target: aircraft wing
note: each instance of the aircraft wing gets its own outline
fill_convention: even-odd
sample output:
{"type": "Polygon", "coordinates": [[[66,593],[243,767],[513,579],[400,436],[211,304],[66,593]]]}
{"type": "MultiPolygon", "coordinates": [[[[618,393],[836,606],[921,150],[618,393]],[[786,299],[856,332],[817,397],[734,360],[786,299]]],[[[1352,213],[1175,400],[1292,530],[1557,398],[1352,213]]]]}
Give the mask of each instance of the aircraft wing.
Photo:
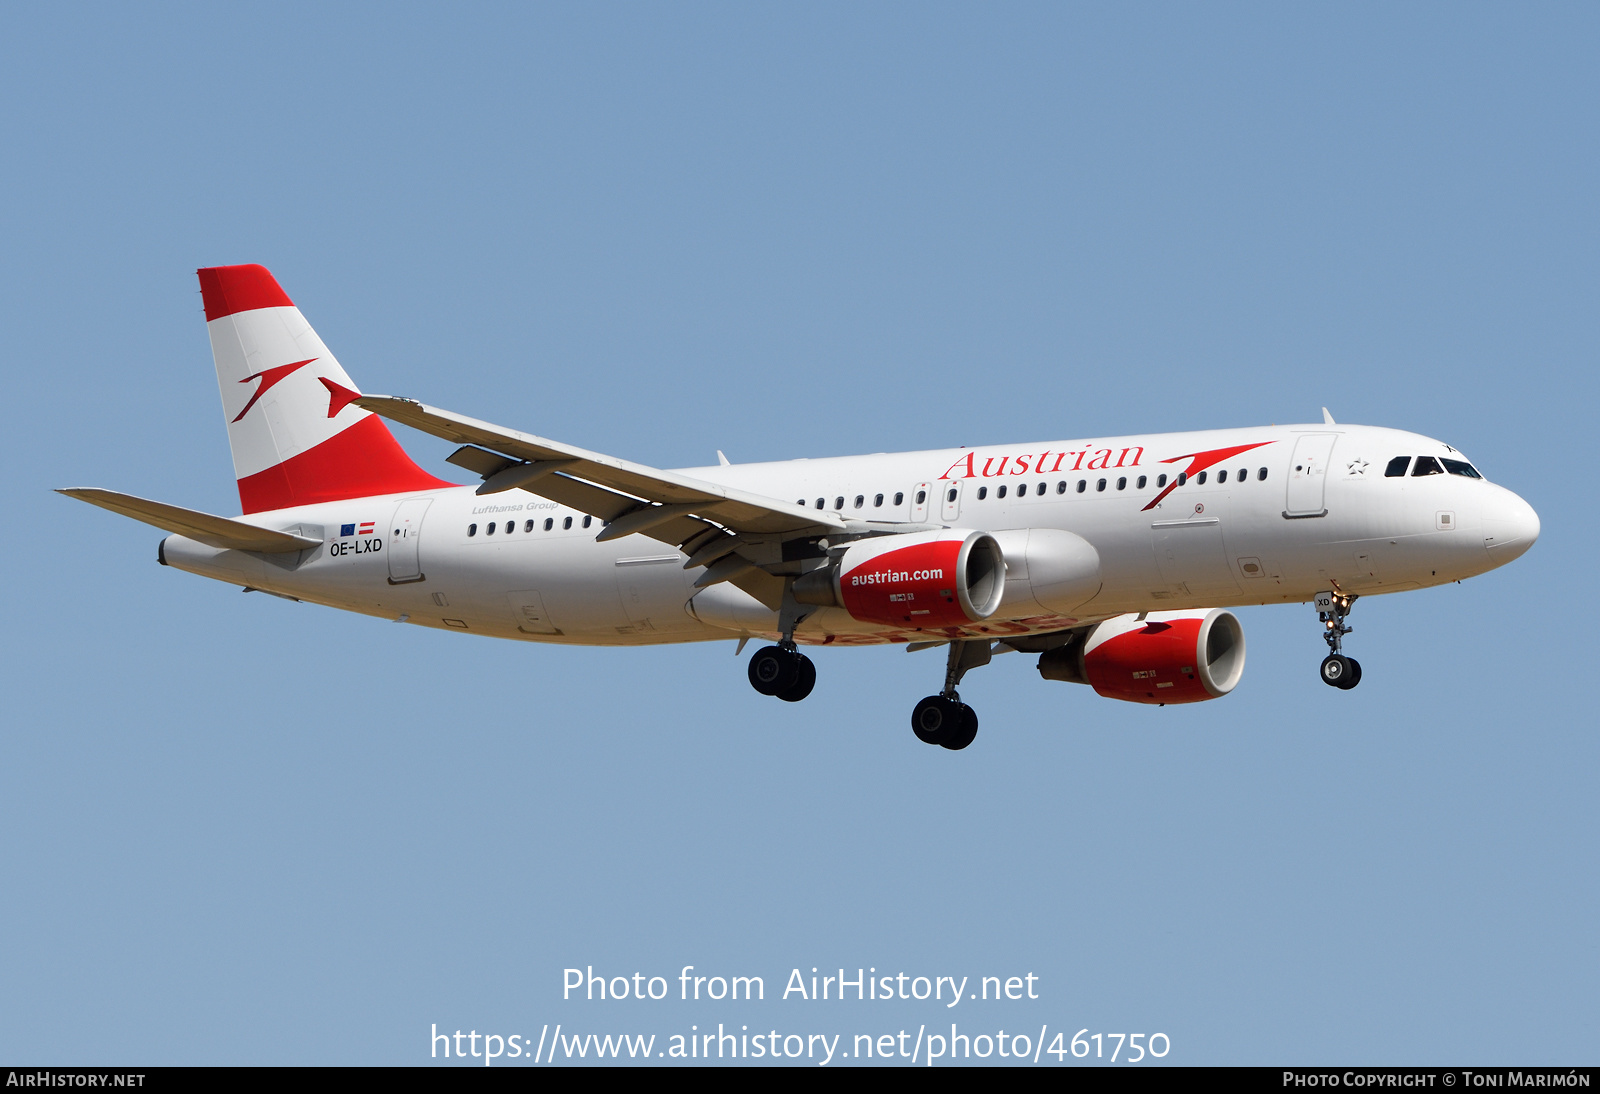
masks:
{"type": "Polygon", "coordinates": [[[520,488],[611,522],[602,540],[640,531],[664,542],[682,544],[708,528],[707,520],[736,533],[787,538],[825,535],[846,530],[846,521],[834,512],[814,510],[761,495],[622,460],[433,408],[409,399],[374,395],[357,398],[357,406],[438,437],[508,456],[498,467],[489,453],[457,452],[450,460],[484,476],[479,495],[520,488]]]}
{"type": "Polygon", "coordinates": [[[480,495],[520,488],[608,522],[596,539],[603,541],[638,533],[674,546],[689,556],[684,568],[706,566],[697,587],[728,580],[776,611],[785,588],[781,574],[799,569],[783,547],[786,542],[868,530],[872,525],[846,520],[843,516],[607,456],[392,396],[364,395],[355,400],[358,407],[463,446],[448,461],[481,475],[480,495]]]}
{"type": "Polygon", "coordinates": [[[221,517],[99,488],[66,488],[57,492],[187,537],[212,547],[268,553],[288,553],[320,546],[323,541],[301,535],[260,528],[238,520],[221,517]]]}

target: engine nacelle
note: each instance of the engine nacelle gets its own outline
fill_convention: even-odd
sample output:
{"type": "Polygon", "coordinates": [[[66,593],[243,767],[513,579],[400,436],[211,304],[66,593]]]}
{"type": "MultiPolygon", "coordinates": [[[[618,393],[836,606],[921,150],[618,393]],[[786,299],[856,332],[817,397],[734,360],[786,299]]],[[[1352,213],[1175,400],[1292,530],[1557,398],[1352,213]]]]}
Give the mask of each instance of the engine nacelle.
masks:
{"type": "Polygon", "coordinates": [[[1098,594],[1102,586],[1099,554],[1089,542],[1076,534],[1059,529],[1025,528],[997,531],[992,534],[1003,552],[1006,572],[1005,597],[998,611],[1000,618],[1015,619],[1048,614],[1070,615],[1098,594]]]}
{"type": "Polygon", "coordinates": [[[1149,612],[1142,620],[1133,614],[1115,617],[1099,624],[1083,638],[1042,654],[1038,668],[1044,678],[1089,684],[1101,696],[1139,703],[1158,704],[1198,702],[1227,695],[1241,679],[1245,658],[1243,626],[1231,612],[1220,608],[1202,612],[1149,612]]]}
{"type": "Polygon", "coordinates": [[[852,543],[834,562],[797,579],[792,592],[801,603],[841,607],[859,621],[914,628],[958,626],[987,619],[998,609],[1005,591],[1005,563],[1000,547],[988,533],[955,529],[881,536],[852,543]]]}

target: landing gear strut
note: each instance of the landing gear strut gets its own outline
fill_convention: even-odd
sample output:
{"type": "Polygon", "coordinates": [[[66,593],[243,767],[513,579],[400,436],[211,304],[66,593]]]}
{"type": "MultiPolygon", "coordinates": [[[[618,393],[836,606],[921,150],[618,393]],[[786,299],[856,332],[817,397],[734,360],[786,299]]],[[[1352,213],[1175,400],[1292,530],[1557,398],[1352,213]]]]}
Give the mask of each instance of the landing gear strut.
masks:
{"type": "Polygon", "coordinates": [[[1355,596],[1336,590],[1317,594],[1314,602],[1324,629],[1323,637],[1331,652],[1321,663],[1320,675],[1324,683],[1346,691],[1358,685],[1362,676],[1360,662],[1342,654],[1342,638],[1354,630],[1344,623],[1351,610],[1355,596]]]}
{"type": "Polygon", "coordinates": [[[752,658],[748,667],[748,677],[752,686],[761,694],[775,696],[786,702],[799,702],[810,694],[816,684],[816,670],[812,661],[798,650],[793,638],[795,628],[813,609],[802,608],[793,598],[791,580],[785,586],[780,616],[780,640],[778,644],[761,648],[752,658]]]}
{"type": "Polygon", "coordinates": [[[988,639],[978,640],[957,640],[950,643],[944,689],[937,695],[926,697],[917,703],[912,713],[912,729],[920,741],[953,750],[963,749],[974,741],[978,728],[978,718],[972,708],[961,702],[956,687],[969,669],[987,664],[992,656],[988,639]]]}

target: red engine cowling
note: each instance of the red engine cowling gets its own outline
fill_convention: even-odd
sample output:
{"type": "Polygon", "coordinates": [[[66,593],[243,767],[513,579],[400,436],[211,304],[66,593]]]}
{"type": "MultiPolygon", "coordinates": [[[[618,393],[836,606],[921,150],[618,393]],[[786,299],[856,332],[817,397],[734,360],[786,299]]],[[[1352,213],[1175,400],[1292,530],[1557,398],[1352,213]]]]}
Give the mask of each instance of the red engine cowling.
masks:
{"type": "Polygon", "coordinates": [[[1089,684],[1101,696],[1139,703],[1158,704],[1199,702],[1228,694],[1242,677],[1245,658],[1244,631],[1236,616],[1221,608],[1203,612],[1151,612],[1142,619],[1132,615],[1115,617],[1096,626],[1085,639],[1042,655],[1039,667],[1045,677],[1089,684]]]}
{"type": "Polygon", "coordinates": [[[986,533],[953,529],[885,536],[853,542],[831,566],[808,574],[795,582],[794,595],[800,602],[841,606],[856,620],[914,628],[958,626],[987,619],[998,609],[1005,589],[1005,562],[996,539],[986,533]]]}

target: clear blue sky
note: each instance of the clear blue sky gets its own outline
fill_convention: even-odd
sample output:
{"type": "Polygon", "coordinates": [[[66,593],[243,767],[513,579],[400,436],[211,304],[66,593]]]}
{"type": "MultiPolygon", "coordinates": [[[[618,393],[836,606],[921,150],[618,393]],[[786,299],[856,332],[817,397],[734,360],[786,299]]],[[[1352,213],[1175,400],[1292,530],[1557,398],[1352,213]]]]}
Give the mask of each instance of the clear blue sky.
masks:
{"type": "MultiPolygon", "coordinates": [[[[792,1032],[890,1032],[919,1026],[1166,1032],[1175,1063],[1595,1063],[1600,1043],[1594,504],[1600,26],[1593,5],[767,5],[273,6],[9,6],[0,17],[0,317],[5,333],[8,605],[0,671],[0,1061],[38,1063],[422,1063],[429,1029],[677,1033],[722,1022],[792,1032]],[[939,653],[823,652],[815,694],[793,708],[753,694],[730,642],[632,651],[547,648],[456,637],[253,595],[154,565],[158,532],[50,493],[52,486],[101,485],[225,514],[238,506],[193,270],[248,261],[270,266],[359,383],[662,467],[762,459],[1319,419],[1401,426],[1449,441],[1539,510],[1544,537],[1522,561],[1463,585],[1361,601],[1352,620],[1366,679],[1348,695],[1318,683],[1319,631],[1310,606],[1244,609],[1250,665],[1233,696],[1198,707],[1146,710],[1038,679],[1030,656],[1001,657],[962,688],[984,719],[977,744],[958,755],[915,743],[908,708],[939,685],[939,653]],[[588,964],[609,972],[762,974],[772,996],[795,966],[966,976],[1037,973],[1041,999],[953,1013],[921,1004],[563,1004],[561,969],[588,964]]],[[[440,471],[446,445],[402,435],[419,460],[440,471]]]]}

